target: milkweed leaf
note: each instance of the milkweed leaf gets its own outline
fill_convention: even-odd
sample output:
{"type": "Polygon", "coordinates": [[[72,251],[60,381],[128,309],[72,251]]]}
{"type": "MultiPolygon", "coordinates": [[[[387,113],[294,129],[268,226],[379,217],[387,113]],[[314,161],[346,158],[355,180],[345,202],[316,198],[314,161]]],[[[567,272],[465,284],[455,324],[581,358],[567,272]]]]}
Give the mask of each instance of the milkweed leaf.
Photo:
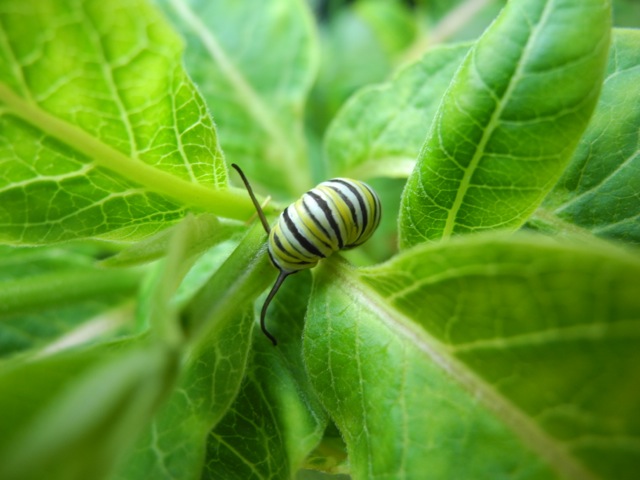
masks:
{"type": "Polygon", "coordinates": [[[639,466],[634,440],[638,434],[637,412],[640,407],[640,395],[636,386],[640,361],[640,304],[635,281],[640,274],[640,263],[636,256],[616,249],[553,241],[533,236],[511,238],[479,236],[430,246],[421,244],[386,263],[357,272],[338,262],[323,265],[312,294],[305,329],[305,360],[312,382],[346,441],[354,478],[419,478],[425,471],[434,478],[634,478],[639,466]]]}
{"type": "Polygon", "coordinates": [[[180,219],[189,205],[231,217],[242,218],[251,213],[249,199],[226,188],[227,174],[213,123],[203,101],[181,66],[182,43],[158,13],[143,0],[110,2],[90,1],[79,4],[49,0],[26,4],[18,0],[5,0],[0,7],[0,160],[0,241],[5,243],[44,244],[85,237],[130,240],[145,237],[180,219]]]}
{"type": "Polygon", "coordinates": [[[636,30],[619,30],[614,30],[611,52],[599,102],[589,125],[568,167],[531,222],[536,227],[555,230],[584,230],[601,237],[618,239],[634,243],[640,243],[640,206],[638,189],[633,180],[640,174],[640,154],[638,148],[638,132],[640,128],[640,91],[637,87],[640,81],[640,32],[636,30]]]}
{"type": "Polygon", "coordinates": [[[610,31],[610,3],[605,0],[564,0],[558,1],[523,0],[510,2],[470,51],[444,97],[415,169],[409,178],[403,197],[400,220],[400,244],[405,247],[431,240],[446,239],[453,235],[495,229],[515,229],[521,226],[549,192],[567,164],[596,104],[606,64],[610,31]]]}

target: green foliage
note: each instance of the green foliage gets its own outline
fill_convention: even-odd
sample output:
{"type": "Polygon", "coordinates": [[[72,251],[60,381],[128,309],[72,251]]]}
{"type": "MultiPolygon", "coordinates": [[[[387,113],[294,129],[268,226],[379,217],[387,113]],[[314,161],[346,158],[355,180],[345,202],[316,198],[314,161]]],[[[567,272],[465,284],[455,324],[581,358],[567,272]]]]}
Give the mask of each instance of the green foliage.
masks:
{"type": "Polygon", "coordinates": [[[457,44],[453,46],[436,47],[428,51],[420,61],[407,67],[386,84],[364,88],[354,95],[335,118],[325,138],[326,158],[330,159],[327,169],[331,175],[360,178],[387,177],[407,177],[415,164],[415,160],[437,109],[441,98],[448,86],[454,73],[469,50],[469,45],[457,44]],[[361,142],[353,142],[353,138],[361,138],[361,142]]]}
{"type": "Polygon", "coordinates": [[[39,2],[28,7],[18,2],[4,1],[0,11],[4,39],[0,51],[0,98],[2,102],[0,157],[3,167],[0,196],[1,241],[20,244],[40,244],[82,238],[134,239],[144,237],[181,218],[187,205],[242,217],[249,210],[239,196],[220,189],[226,185],[226,170],[214,126],[204,102],[182,67],[180,39],[156,11],[143,1],[109,4],[90,2],[81,8],[68,2],[39,2]]]}
{"type": "Polygon", "coordinates": [[[312,19],[302,0],[275,0],[255,3],[227,0],[212,2],[201,0],[166,0],[161,3],[167,15],[176,20],[175,25],[189,44],[185,57],[188,69],[210,107],[217,126],[225,155],[246,168],[248,176],[258,179],[272,190],[293,193],[299,188],[311,187],[303,134],[302,116],[304,101],[314,77],[317,60],[317,51],[312,19]],[[256,159],[260,159],[258,170],[256,159]]]}
{"type": "Polygon", "coordinates": [[[377,0],[310,2],[287,0],[249,2],[189,0],[39,1],[4,0],[0,5],[0,227],[0,453],[0,479],[25,479],[326,478],[337,473],[355,478],[634,479],[640,467],[640,391],[639,224],[640,30],[610,27],[640,25],[637,8],[625,0],[547,0],[402,2],[377,0]],[[257,313],[277,273],[267,256],[266,237],[246,193],[226,166],[238,162],[261,195],[277,197],[265,207],[270,218],[326,174],[370,181],[383,198],[383,223],[367,246],[321,261],[318,268],[289,277],[268,310],[267,324],[280,343],[275,349],[256,326],[257,313]]]}
{"type": "MultiPolygon", "coordinates": [[[[482,460],[494,455],[477,451],[484,442],[487,448],[518,443],[511,435],[526,439],[531,449],[547,461],[555,471],[572,479],[594,475],[599,478],[623,478],[623,465],[632,466],[637,459],[636,453],[616,444],[616,439],[636,437],[640,424],[632,420],[640,404],[636,391],[637,365],[640,358],[637,341],[637,317],[640,307],[635,280],[640,274],[640,258],[626,251],[522,236],[508,237],[478,236],[470,240],[419,246],[381,265],[361,271],[365,286],[344,305],[334,297],[330,308],[320,294],[320,307],[341,310],[339,318],[349,318],[347,308],[364,311],[358,315],[360,327],[339,339],[367,346],[362,355],[384,349],[386,370],[397,373],[406,369],[406,387],[392,389],[400,395],[392,403],[408,405],[395,422],[395,439],[416,438],[418,444],[429,444],[433,431],[412,432],[413,425],[431,422],[414,422],[411,415],[423,410],[441,423],[456,416],[457,412],[467,411],[473,435],[496,441],[475,442],[473,456],[482,460]],[[443,394],[435,373],[432,379],[419,385],[423,395],[419,402],[436,397],[434,406],[411,407],[413,388],[409,387],[414,370],[425,371],[437,364],[455,380],[456,388],[466,387],[467,393],[461,401],[455,394],[443,394]],[[384,320],[376,327],[385,331],[373,345],[365,341],[370,335],[365,317],[373,311],[384,320]],[[485,398],[488,411],[479,412],[468,393],[485,398]],[[486,421],[495,415],[502,421],[499,428],[486,421]],[[615,462],[601,462],[602,458],[616,458],[615,462]],[[443,406],[440,395],[447,395],[443,406]],[[590,298],[584,293],[598,292],[590,298]]],[[[470,478],[479,477],[486,465],[457,465],[462,471],[447,470],[447,476],[470,478]]],[[[339,330],[310,313],[309,330],[339,330]]],[[[522,451],[508,456],[493,478],[514,462],[527,464],[522,451]]],[[[435,451],[438,462],[456,463],[453,450],[435,451]]],[[[366,408],[358,418],[368,418],[375,427],[381,414],[366,408]]],[[[314,357],[333,348],[314,348],[314,357]]],[[[364,389],[363,395],[377,395],[364,389]]],[[[365,373],[350,380],[361,380],[365,373]]],[[[392,465],[400,465],[399,457],[392,465]]]]}
{"type": "Polygon", "coordinates": [[[640,170],[640,160],[637,150],[637,134],[640,123],[640,90],[635,88],[640,70],[640,37],[636,30],[619,30],[614,37],[597,110],[568,167],[531,222],[543,227],[552,228],[554,224],[565,222],[573,226],[585,229],[598,236],[617,238],[635,243],[640,242],[640,224],[637,219],[640,214],[637,188],[630,179],[635,178],[640,170]]]}
{"type": "Polygon", "coordinates": [[[567,22],[566,5],[534,1],[510,3],[498,19],[475,44],[457,72],[455,80],[445,94],[418,159],[417,167],[409,178],[404,195],[400,223],[401,245],[410,246],[429,240],[446,239],[455,234],[520,227],[541,202],[562,172],[589,119],[598,97],[609,44],[610,17],[606,13],[609,6],[599,1],[585,1],[580,13],[567,22]],[[549,49],[550,37],[565,48],[549,49]]]}

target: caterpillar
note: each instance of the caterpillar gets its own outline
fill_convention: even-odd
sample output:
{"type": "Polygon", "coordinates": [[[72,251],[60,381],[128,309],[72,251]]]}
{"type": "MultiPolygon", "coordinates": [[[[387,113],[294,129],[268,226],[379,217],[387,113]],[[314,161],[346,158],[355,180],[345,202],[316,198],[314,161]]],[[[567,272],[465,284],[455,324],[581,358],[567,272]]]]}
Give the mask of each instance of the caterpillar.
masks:
{"type": "Polygon", "coordinates": [[[345,178],[335,178],[321,183],[304,194],[282,212],[273,228],[270,227],[246,177],[238,165],[230,164],[239,174],[250,196],[262,224],[268,235],[268,251],[272,264],[279,270],[279,274],[262,307],[260,321],[262,331],[273,344],[277,346],[277,339],[266,329],[265,318],[268,307],[285,279],[290,275],[302,270],[313,267],[322,259],[337,251],[353,248],[362,244],[370,238],[379,225],[381,216],[381,203],[373,189],[363,182],[345,178]]]}

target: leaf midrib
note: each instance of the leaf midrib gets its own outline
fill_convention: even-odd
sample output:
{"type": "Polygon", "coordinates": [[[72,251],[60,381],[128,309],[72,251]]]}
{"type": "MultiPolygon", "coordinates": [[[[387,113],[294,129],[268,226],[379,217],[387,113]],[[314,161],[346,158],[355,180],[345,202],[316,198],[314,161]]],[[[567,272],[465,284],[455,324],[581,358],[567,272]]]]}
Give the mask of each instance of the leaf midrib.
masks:
{"type": "Polygon", "coordinates": [[[538,426],[522,411],[507,398],[502,395],[466,365],[455,357],[450,349],[416,325],[412,320],[393,308],[372,288],[363,283],[357,276],[356,271],[340,262],[328,261],[324,263],[335,273],[336,281],[342,281],[345,289],[350,289],[352,298],[359,298],[361,303],[375,313],[380,320],[393,331],[413,344],[445,371],[506,424],[522,441],[543,458],[554,469],[568,478],[595,480],[595,477],[570,455],[566,448],[538,426]]]}
{"type": "MultiPolygon", "coordinates": [[[[549,15],[551,2],[547,2],[545,6],[539,21],[532,27],[532,31],[525,43],[514,72],[510,79],[506,89],[502,97],[497,99],[497,105],[491,116],[470,162],[465,171],[452,206],[448,214],[442,234],[442,238],[446,239],[450,238],[456,225],[457,216],[462,206],[464,198],[468,190],[473,176],[478,166],[484,155],[486,145],[499,124],[500,117],[508,101],[516,87],[520,78],[522,77],[522,73],[530,47],[537,37],[541,27],[545,22],[549,15]]],[[[477,46],[469,52],[469,63],[475,65],[475,55],[477,46]]]]}

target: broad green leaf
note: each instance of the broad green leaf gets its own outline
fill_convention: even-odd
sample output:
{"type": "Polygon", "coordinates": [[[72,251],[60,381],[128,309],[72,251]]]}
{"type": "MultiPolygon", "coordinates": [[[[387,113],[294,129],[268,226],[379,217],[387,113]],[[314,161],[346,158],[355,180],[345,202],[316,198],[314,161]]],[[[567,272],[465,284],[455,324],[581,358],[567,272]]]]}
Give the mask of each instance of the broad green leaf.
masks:
{"type": "Polygon", "coordinates": [[[379,176],[407,177],[415,165],[416,158],[423,143],[441,99],[453,76],[469,49],[469,44],[437,47],[429,51],[421,60],[399,72],[390,82],[377,86],[364,88],[349,100],[334,119],[325,138],[325,147],[329,176],[342,176],[364,179],[379,176]]]}
{"type": "Polygon", "coordinates": [[[204,474],[202,478],[248,479],[255,478],[293,478],[307,456],[321,439],[327,420],[326,415],[310,385],[303,365],[301,336],[305,312],[310,289],[310,275],[306,272],[297,275],[285,283],[271,305],[267,319],[269,329],[280,342],[275,348],[259,329],[254,330],[252,352],[245,377],[238,396],[226,415],[209,435],[204,474]]]}
{"type": "Polygon", "coordinates": [[[203,466],[207,436],[212,427],[223,417],[238,391],[243,377],[251,340],[254,317],[247,307],[273,279],[276,272],[268,262],[264,243],[265,235],[261,225],[256,225],[247,235],[229,258],[191,300],[182,313],[183,326],[191,342],[184,355],[177,387],[166,404],[148,427],[116,477],[124,479],[136,478],[161,479],[186,478],[199,478],[203,466]]]}
{"type": "Polygon", "coordinates": [[[559,178],[587,124],[597,99],[606,63],[610,29],[610,6],[608,0],[515,0],[509,2],[501,14],[470,51],[446,93],[403,196],[400,224],[401,245],[406,247],[430,240],[445,239],[453,235],[495,229],[514,229],[522,225],[559,178]]]}
{"type": "Polygon", "coordinates": [[[232,0],[220,0],[213,2],[201,0],[162,0],[162,4],[168,16],[187,40],[186,66],[206,100],[215,119],[223,149],[227,158],[240,165],[251,179],[271,188],[271,193],[297,194],[311,186],[306,161],[306,148],[303,134],[302,117],[305,98],[315,75],[317,51],[314,28],[311,17],[304,0],[274,0],[267,2],[240,2],[232,0]]]}
{"type": "Polygon", "coordinates": [[[233,318],[233,322],[226,321],[214,334],[204,336],[198,345],[188,351],[181,368],[181,376],[177,386],[166,403],[145,430],[126,460],[113,478],[126,480],[131,479],[147,479],[151,480],[199,478],[203,466],[207,433],[222,417],[237,393],[244,371],[253,321],[253,316],[239,311],[233,318]]]}
{"type": "Polygon", "coordinates": [[[245,218],[252,210],[246,197],[226,188],[227,177],[214,126],[201,97],[182,68],[182,43],[162,18],[144,0],[104,2],[93,0],[81,3],[55,0],[32,2],[5,0],[0,6],[0,214],[0,241],[7,243],[42,244],[84,237],[132,240],[154,233],[183,216],[188,205],[230,217],[245,218]]]}
{"type": "Polygon", "coordinates": [[[88,341],[96,336],[122,327],[125,319],[131,316],[131,307],[125,303],[135,296],[142,271],[126,269],[115,272],[95,267],[93,252],[84,252],[77,248],[58,248],[3,249],[0,259],[0,357],[28,349],[41,348],[48,350],[61,347],[72,339],[88,341]]]}
{"type": "Polygon", "coordinates": [[[640,360],[640,298],[637,294],[640,260],[627,252],[581,244],[560,243],[537,237],[496,238],[479,236],[431,246],[421,245],[382,265],[358,272],[331,261],[320,268],[307,316],[305,332],[305,360],[313,384],[347,442],[353,478],[473,478],[510,479],[589,478],[634,479],[640,466],[635,439],[639,433],[640,393],[637,388],[640,360]]]}
{"type": "Polygon", "coordinates": [[[12,393],[0,396],[0,408],[5,414],[0,429],[0,477],[15,480],[36,480],[43,479],[78,480],[106,478],[139,433],[165,394],[174,377],[175,367],[175,355],[167,350],[133,340],[111,350],[100,347],[82,352],[43,358],[32,362],[15,365],[0,372],[0,389],[12,393]]]}
{"type": "Polygon", "coordinates": [[[532,223],[538,227],[558,230],[579,228],[599,236],[614,238],[634,243],[640,243],[640,200],[638,185],[640,181],[640,153],[638,149],[638,133],[640,126],[640,30],[614,30],[608,66],[598,106],[569,166],[542,206],[534,215],[532,223]]]}

